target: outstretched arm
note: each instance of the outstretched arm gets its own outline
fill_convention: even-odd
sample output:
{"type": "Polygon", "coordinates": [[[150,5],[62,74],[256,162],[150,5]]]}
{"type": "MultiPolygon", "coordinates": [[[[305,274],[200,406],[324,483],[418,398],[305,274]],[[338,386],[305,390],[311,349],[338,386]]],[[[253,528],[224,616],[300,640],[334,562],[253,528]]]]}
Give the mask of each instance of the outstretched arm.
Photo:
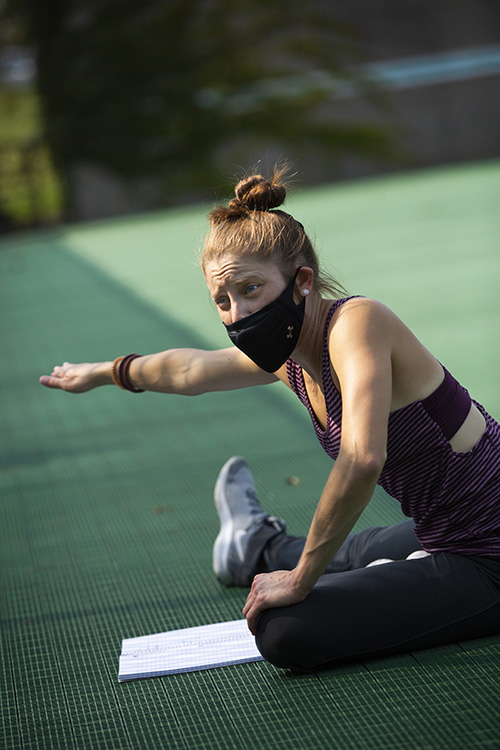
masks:
{"type": "MultiPolygon", "coordinates": [[[[134,387],[149,391],[187,395],[196,395],[211,391],[222,391],[275,382],[277,378],[272,374],[264,372],[239,350],[234,348],[213,351],[194,349],[174,349],[141,357],[132,361],[128,372],[129,380],[134,387]]],[[[113,384],[112,370],[113,361],[75,364],[65,362],[62,366],[55,366],[51,374],[40,377],[40,383],[46,387],[58,389],[73,393],[83,393],[100,386],[113,384]]]]}

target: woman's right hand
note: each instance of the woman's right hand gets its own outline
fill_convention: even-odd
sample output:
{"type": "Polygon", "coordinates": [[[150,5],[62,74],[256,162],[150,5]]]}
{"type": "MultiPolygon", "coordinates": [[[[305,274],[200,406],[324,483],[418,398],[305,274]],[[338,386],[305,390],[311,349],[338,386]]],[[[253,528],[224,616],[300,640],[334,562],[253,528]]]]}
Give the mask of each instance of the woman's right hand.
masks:
{"type": "Polygon", "coordinates": [[[112,363],[90,363],[74,364],[65,362],[60,366],[55,366],[51,374],[40,377],[39,382],[46,387],[58,389],[73,393],[83,393],[101,385],[112,384],[113,380],[111,375],[112,363]]]}

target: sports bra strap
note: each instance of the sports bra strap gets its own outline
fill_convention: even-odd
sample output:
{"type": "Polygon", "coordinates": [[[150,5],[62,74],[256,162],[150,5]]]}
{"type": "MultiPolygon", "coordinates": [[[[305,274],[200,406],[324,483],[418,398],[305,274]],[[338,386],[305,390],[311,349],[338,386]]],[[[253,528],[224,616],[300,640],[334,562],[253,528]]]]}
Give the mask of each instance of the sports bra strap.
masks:
{"type": "Polygon", "coordinates": [[[467,417],[471,407],[472,402],[468,393],[448,371],[443,367],[445,376],[443,381],[433,393],[421,402],[428,415],[438,424],[447,440],[450,440],[456,433],[462,425],[467,417]]]}

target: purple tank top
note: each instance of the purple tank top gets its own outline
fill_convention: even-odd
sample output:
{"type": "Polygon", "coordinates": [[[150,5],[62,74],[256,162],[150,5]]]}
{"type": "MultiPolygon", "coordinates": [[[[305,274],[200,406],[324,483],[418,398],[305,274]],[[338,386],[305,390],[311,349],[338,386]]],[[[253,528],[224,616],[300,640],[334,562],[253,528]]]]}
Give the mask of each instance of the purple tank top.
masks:
{"type": "MultiPolygon", "coordinates": [[[[472,400],[465,389],[444,368],[445,378],[436,391],[423,401],[417,401],[390,414],[388,424],[387,460],[377,483],[400,502],[403,513],[414,520],[417,537],[424,548],[430,552],[446,551],[460,554],[500,557],[500,425],[476,402],[472,400]],[[449,442],[467,416],[472,402],[476,405],[486,420],[486,431],[473,449],[464,453],[453,452],[449,442]]],[[[332,315],[350,297],[335,301],[330,310],[325,324],[322,364],[323,387],[327,416],[326,430],[322,429],[310,404],[301,367],[290,358],[287,362],[287,373],[291,387],[309,411],[318,439],[328,455],[335,459],[339,453],[342,422],[342,399],[331,378],[328,344],[328,330],[332,315]]]]}

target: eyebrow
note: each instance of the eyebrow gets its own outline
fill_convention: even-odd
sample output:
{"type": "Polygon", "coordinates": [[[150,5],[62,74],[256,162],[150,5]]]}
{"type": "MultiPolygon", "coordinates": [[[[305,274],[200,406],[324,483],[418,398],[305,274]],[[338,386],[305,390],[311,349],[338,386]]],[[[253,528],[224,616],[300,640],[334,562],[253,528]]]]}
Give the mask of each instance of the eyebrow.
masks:
{"type": "MultiPolygon", "coordinates": [[[[230,277],[230,282],[238,286],[251,281],[265,281],[266,278],[265,275],[260,272],[256,271],[250,271],[247,273],[242,273],[236,277],[230,277]]],[[[227,282],[220,282],[214,279],[214,286],[218,294],[225,286],[227,282]]]]}
{"type": "Polygon", "coordinates": [[[266,278],[265,274],[262,274],[262,272],[256,271],[249,271],[234,279],[233,278],[234,283],[239,284],[243,283],[247,281],[256,279],[259,280],[265,280],[266,278]]]}

